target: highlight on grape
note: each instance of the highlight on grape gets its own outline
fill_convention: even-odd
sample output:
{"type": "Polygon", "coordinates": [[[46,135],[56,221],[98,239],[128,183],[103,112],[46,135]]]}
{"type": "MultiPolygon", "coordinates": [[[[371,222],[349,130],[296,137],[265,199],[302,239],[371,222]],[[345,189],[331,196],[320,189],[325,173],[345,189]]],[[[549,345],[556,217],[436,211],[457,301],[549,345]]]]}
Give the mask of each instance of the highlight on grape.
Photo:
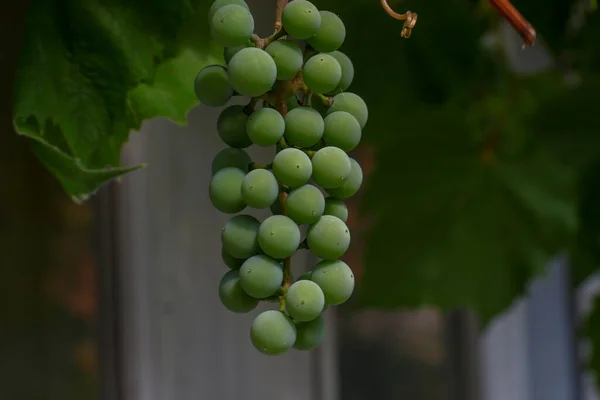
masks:
{"type": "Polygon", "coordinates": [[[257,314],[250,328],[250,340],[259,352],[270,355],[282,354],[291,349],[312,350],[323,341],[325,332],[324,310],[328,307],[342,304],[351,297],[355,285],[353,272],[341,258],[350,247],[351,237],[347,224],[348,210],[344,200],[356,194],[362,185],[363,175],[360,165],[346,153],[358,147],[368,116],[367,104],[358,95],[347,91],[354,78],[354,67],[349,57],[339,50],[345,40],[346,29],[341,19],[333,12],[317,9],[311,2],[304,0],[285,2],[274,34],[266,39],[254,35],[254,19],[245,0],[215,0],[209,11],[208,16],[212,39],[224,48],[224,65],[209,65],[199,71],[193,84],[199,103],[212,107],[224,107],[234,95],[251,97],[248,105],[230,105],[221,112],[217,122],[217,134],[228,147],[218,153],[213,160],[209,193],[212,204],[221,212],[234,215],[226,223],[221,233],[223,263],[230,269],[222,277],[218,291],[222,304],[233,313],[249,313],[262,301],[279,304],[278,308],[257,314]],[[294,279],[291,269],[291,256],[301,250],[310,251],[320,260],[312,270],[294,279]],[[267,165],[255,164],[245,150],[252,145],[275,148],[273,160],[267,165]],[[242,212],[247,209],[270,209],[272,215],[262,221],[242,212]],[[302,225],[307,227],[304,237],[301,232],[302,225]]]}

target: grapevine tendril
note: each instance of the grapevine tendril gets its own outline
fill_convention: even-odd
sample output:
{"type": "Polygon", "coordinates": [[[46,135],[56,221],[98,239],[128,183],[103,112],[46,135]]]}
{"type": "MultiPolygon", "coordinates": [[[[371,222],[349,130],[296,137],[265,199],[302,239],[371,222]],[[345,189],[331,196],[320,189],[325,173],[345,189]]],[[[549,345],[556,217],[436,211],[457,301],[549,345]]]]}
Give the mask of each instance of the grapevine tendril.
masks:
{"type": "Polygon", "coordinates": [[[407,13],[402,14],[395,12],[389,5],[386,0],[380,0],[382,6],[388,15],[395,19],[405,21],[401,33],[401,37],[406,38],[410,38],[412,31],[416,24],[418,15],[410,11],[405,12],[407,13]]]}

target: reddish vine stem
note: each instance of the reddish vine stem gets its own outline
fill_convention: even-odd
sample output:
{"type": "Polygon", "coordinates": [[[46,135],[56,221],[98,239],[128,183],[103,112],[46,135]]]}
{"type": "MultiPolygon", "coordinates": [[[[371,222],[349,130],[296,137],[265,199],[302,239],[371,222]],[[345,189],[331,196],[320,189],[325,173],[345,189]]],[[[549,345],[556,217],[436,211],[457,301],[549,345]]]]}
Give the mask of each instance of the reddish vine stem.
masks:
{"type": "Polygon", "coordinates": [[[490,4],[495,7],[499,14],[511,24],[516,31],[520,34],[524,41],[524,46],[528,45],[532,46],[535,42],[536,38],[536,31],[532,26],[510,2],[509,0],[489,0],[490,4]]]}

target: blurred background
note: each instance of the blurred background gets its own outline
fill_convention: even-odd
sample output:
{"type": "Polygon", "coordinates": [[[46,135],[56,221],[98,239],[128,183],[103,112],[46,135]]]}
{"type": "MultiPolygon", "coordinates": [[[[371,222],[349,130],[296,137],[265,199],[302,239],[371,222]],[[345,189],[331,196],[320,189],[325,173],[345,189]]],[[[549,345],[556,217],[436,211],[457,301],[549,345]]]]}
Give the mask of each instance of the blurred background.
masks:
{"type": "MultiPolygon", "coordinates": [[[[25,3],[15,2],[1,16],[2,41],[0,85],[0,168],[3,178],[0,192],[0,398],[4,400],[241,400],[597,400],[597,394],[585,364],[589,349],[577,333],[581,318],[590,310],[592,298],[600,292],[600,280],[593,276],[573,290],[567,259],[558,255],[548,268],[511,307],[483,329],[469,311],[442,312],[429,306],[409,311],[357,310],[349,305],[327,310],[328,327],[326,342],[312,353],[295,352],[272,358],[260,355],[252,346],[247,333],[254,314],[241,316],[228,313],[217,297],[218,282],[225,270],[221,264],[219,230],[228,217],[212,209],[207,193],[212,158],[222,147],[214,128],[220,109],[193,108],[186,128],[159,118],[145,123],[140,133],[134,133],[123,154],[123,164],[148,163],[148,167],[104,188],[86,204],[76,205],[30,151],[27,140],[13,133],[11,94],[23,30],[25,3]]],[[[498,37],[505,42],[510,69],[529,71],[543,70],[549,61],[542,45],[521,51],[519,38],[506,23],[501,26],[498,37]]],[[[353,245],[345,258],[361,280],[371,220],[360,212],[362,196],[358,195],[349,202],[353,245]]],[[[272,1],[249,0],[260,34],[269,34],[273,16],[272,1]]],[[[379,160],[368,143],[354,154],[368,176],[379,160]]],[[[310,268],[315,261],[302,254],[293,260],[296,273],[310,268]]],[[[270,151],[251,149],[254,161],[269,160],[270,151]]],[[[347,30],[377,30],[376,23],[361,27],[348,22],[347,30]]],[[[426,23],[416,26],[413,36],[425,35],[426,23]]],[[[465,51],[458,39],[448,53],[465,51]]],[[[405,45],[399,36],[381,39],[405,45]]],[[[419,11],[419,2],[412,2],[412,11],[419,11]]],[[[429,17],[419,12],[420,23],[429,17]]]]}

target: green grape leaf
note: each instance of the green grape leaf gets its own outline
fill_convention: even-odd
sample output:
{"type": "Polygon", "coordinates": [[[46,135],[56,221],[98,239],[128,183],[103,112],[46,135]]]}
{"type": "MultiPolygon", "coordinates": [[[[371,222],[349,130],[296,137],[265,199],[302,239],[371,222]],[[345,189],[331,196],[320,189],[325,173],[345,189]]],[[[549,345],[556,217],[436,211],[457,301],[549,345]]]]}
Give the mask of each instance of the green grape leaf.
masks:
{"type": "Polygon", "coordinates": [[[14,107],[14,125],[17,132],[32,139],[33,147],[41,162],[55,174],[68,194],[78,201],[84,200],[104,183],[142,166],[120,167],[121,150],[132,130],[139,130],[143,120],[159,116],[171,118],[184,124],[187,111],[196,104],[193,92],[193,77],[198,70],[207,64],[220,62],[223,55],[210,43],[205,15],[209,2],[184,0],[142,2],[137,0],[125,3],[113,0],[92,0],[72,1],[36,0],[31,2],[28,16],[26,36],[16,80],[14,107]],[[195,41],[185,35],[194,34],[195,41]]]}
{"type": "Polygon", "coordinates": [[[413,113],[413,119],[398,128],[394,141],[387,140],[385,147],[378,147],[375,170],[366,185],[365,209],[376,220],[368,238],[364,280],[359,293],[362,305],[381,308],[412,307],[431,305],[447,309],[465,307],[475,310],[484,323],[505,309],[519,295],[523,293],[531,278],[543,270],[547,262],[569,242],[577,227],[574,190],[576,179],[573,169],[559,162],[553,154],[535,141],[520,147],[520,151],[489,158],[472,139],[462,110],[452,107],[413,113]]]}

